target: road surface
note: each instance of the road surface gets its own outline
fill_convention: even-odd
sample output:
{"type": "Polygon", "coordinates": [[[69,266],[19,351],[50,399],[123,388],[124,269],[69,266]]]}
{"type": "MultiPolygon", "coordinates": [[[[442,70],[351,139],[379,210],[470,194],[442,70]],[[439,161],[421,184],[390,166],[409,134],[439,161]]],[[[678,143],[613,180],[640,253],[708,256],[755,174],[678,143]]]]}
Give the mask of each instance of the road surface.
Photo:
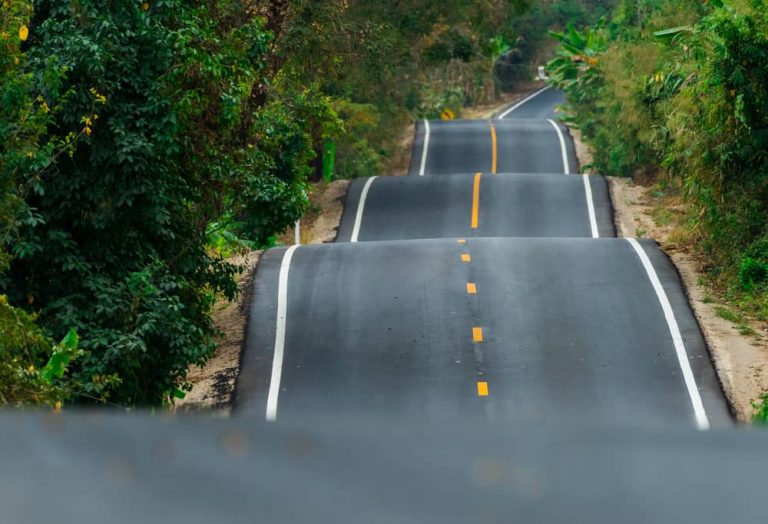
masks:
{"type": "Polygon", "coordinates": [[[564,92],[549,87],[545,87],[522,100],[521,102],[516,103],[500,112],[498,116],[501,119],[557,119],[559,116],[558,108],[566,104],[566,98],[564,92]]]}
{"type": "Polygon", "coordinates": [[[706,347],[674,267],[653,242],[614,238],[608,189],[604,178],[574,175],[578,168],[568,132],[555,120],[518,117],[553,113],[552,93],[544,91],[498,121],[423,122],[418,131],[410,177],[358,180],[351,188],[337,243],[269,250],[260,260],[235,405],[240,413],[275,418],[303,413],[375,413],[432,419],[474,418],[527,424],[573,416],[601,425],[645,426],[728,427],[732,421],[706,347]]]}
{"type": "Polygon", "coordinates": [[[765,432],[753,431],[715,431],[597,428],[580,426],[578,420],[563,420],[555,426],[462,420],[444,422],[392,419],[368,411],[349,418],[325,413],[308,413],[271,423],[246,417],[219,419],[192,417],[171,419],[141,415],[4,415],[0,443],[3,466],[0,470],[0,504],[6,524],[33,524],[52,522],[87,524],[126,524],[161,522],[171,524],[251,524],[255,522],[314,524],[326,522],[480,524],[515,522],[551,524],[762,523],[768,521],[765,497],[768,474],[765,432]]]}
{"type": "Polygon", "coordinates": [[[355,180],[347,193],[345,209],[336,242],[394,240],[471,237],[592,237],[591,216],[595,217],[596,233],[601,237],[615,237],[610,197],[606,180],[601,176],[584,177],[559,174],[522,174],[506,175],[469,174],[463,175],[412,177],[383,177],[355,180]],[[592,213],[589,205],[590,197],[593,203],[592,213]]]}
{"type": "Polygon", "coordinates": [[[422,121],[418,123],[410,169],[410,176],[448,175],[481,172],[492,173],[577,173],[577,164],[572,141],[568,139],[566,127],[554,120],[528,120],[506,119],[487,121],[480,120],[438,121],[422,121]]]}

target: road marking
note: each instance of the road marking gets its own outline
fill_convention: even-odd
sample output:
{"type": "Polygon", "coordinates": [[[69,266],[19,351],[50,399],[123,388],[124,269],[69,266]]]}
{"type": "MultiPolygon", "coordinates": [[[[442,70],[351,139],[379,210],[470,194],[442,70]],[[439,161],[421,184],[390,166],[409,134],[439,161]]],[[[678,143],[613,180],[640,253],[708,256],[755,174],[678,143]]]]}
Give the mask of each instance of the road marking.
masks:
{"type": "Polygon", "coordinates": [[[466,262],[467,263],[471,262],[471,258],[470,254],[466,253],[465,253],[461,255],[461,258],[462,262],[466,262]]]}
{"type": "Polygon", "coordinates": [[[492,121],[490,121],[490,127],[492,147],[492,159],[491,174],[497,174],[497,163],[498,159],[497,142],[497,133],[492,121]]]}
{"type": "Polygon", "coordinates": [[[457,240],[458,244],[465,245],[467,243],[466,239],[459,239],[457,240]]]}
{"type": "Polygon", "coordinates": [[[481,173],[477,173],[474,178],[473,195],[472,213],[471,220],[471,229],[478,229],[479,219],[480,188],[480,186],[482,175],[481,173]]]}
{"type": "Polygon", "coordinates": [[[426,164],[428,155],[428,151],[430,139],[431,130],[429,121],[425,119],[424,121],[425,129],[425,135],[423,147],[421,163],[420,167],[419,176],[425,176],[426,164]]]}
{"type": "Polygon", "coordinates": [[[600,238],[596,217],[592,189],[589,175],[584,174],[583,177],[586,197],[591,230],[592,234],[592,238],[600,238]]]}
{"type": "Polygon", "coordinates": [[[547,86],[529,96],[507,110],[498,117],[499,121],[505,118],[520,107],[527,103],[549,89],[551,89],[551,86],[547,86]]]}
{"type": "Polygon", "coordinates": [[[483,328],[481,327],[473,327],[472,329],[473,337],[473,341],[478,343],[483,342],[484,339],[483,334],[483,328]]]}
{"type": "Polygon", "coordinates": [[[567,151],[566,142],[562,131],[560,127],[557,123],[550,119],[547,121],[549,121],[556,130],[558,135],[561,147],[562,158],[564,169],[565,174],[570,174],[570,169],[567,151]]]}
{"type": "Polygon", "coordinates": [[[698,429],[704,431],[709,429],[710,425],[693,373],[679,327],[670,302],[657,274],[648,256],[636,239],[627,239],[639,257],[646,271],[663,310],[670,333],[672,337],[679,363],[694,412],[698,429]]]}
{"type": "Polygon", "coordinates": [[[369,190],[374,181],[378,177],[374,176],[369,178],[364,185],[358,204],[354,226],[350,242],[354,243],[358,242],[358,239],[361,227],[366,202],[369,190]]]}
{"type": "Polygon", "coordinates": [[[489,391],[488,384],[487,382],[477,382],[477,391],[479,396],[481,397],[485,397],[489,395],[489,391]]]}
{"type": "Polygon", "coordinates": [[[267,422],[276,420],[279,394],[281,381],[286,329],[288,279],[291,262],[294,253],[299,246],[294,245],[287,249],[283,257],[279,274],[278,293],[277,316],[274,351],[271,378],[267,402],[266,413],[267,422]]]}
{"type": "Polygon", "coordinates": [[[477,294],[477,287],[475,283],[467,283],[467,293],[470,294],[477,294]]]}

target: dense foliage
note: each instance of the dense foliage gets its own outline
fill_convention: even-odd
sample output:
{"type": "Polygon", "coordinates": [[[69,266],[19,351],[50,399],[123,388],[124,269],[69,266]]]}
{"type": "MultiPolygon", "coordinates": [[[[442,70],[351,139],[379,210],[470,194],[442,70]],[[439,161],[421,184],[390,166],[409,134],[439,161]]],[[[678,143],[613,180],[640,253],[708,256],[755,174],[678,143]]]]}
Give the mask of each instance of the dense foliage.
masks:
{"type": "MultiPolygon", "coordinates": [[[[16,87],[3,83],[3,122],[26,142],[3,149],[3,174],[12,203],[4,246],[14,255],[2,286],[11,302],[36,312],[47,333],[63,335],[73,328],[81,335],[80,352],[68,375],[75,398],[130,404],[155,404],[178,393],[190,363],[203,364],[215,347],[215,334],[209,314],[215,295],[235,296],[234,271],[209,244],[225,231],[228,239],[252,245],[263,243],[301,215],[306,206],[306,181],[314,151],[311,123],[319,119],[331,131],[337,121],[328,101],[313,89],[288,86],[278,96],[254,96],[264,86],[272,38],[261,19],[237,2],[218,2],[214,9],[180,1],[145,3],[126,0],[104,5],[100,2],[36,2],[23,53],[11,61],[11,74],[19,73],[16,87]]],[[[26,6],[25,2],[13,2],[8,11],[26,6]]]]}
{"type": "Polygon", "coordinates": [[[560,56],[549,65],[554,79],[568,93],[573,118],[595,150],[594,168],[604,174],[637,177],[646,181],[656,181],[684,196],[689,205],[686,239],[708,258],[711,277],[727,296],[763,319],[768,318],[768,37],[768,1],[711,0],[708,4],[692,0],[656,0],[641,2],[624,0],[610,21],[582,31],[575,29],[553,35],[561,42],[560,56]]]}
{"type": "MultiPolygon", "coordinates": [[[[0,208],[0,276],[8,271],[12,258],[11,253],[19,226],[19,220],[25,208],[23,199],[36,181],[33,177],[23,185],[23,173],[36,171],[52,158],[71,149],[73,137],[44,136],[52,109],[43,99],[34,97],[32,88],[34,76],[23,69],[27,59],[19,46],[30,37],[28,25],[32,10],[26,2],[5,3],[0,24],[0,41],[5,51],[0,56],[0,208]]],[[[44,404],[55,406],[68,399],[73,388],[71,380],[64,376],[67,366],[79,356],[76,333],[69,332],[60,345],[55,345],[44,331],[35,323],[36,316],[12,305],[6,295],[0,296],[0,404],[24,405],[31,404],[44,404]]],[[[45,69],[40,73],[53,76],[52,71],[45,69]]]]}

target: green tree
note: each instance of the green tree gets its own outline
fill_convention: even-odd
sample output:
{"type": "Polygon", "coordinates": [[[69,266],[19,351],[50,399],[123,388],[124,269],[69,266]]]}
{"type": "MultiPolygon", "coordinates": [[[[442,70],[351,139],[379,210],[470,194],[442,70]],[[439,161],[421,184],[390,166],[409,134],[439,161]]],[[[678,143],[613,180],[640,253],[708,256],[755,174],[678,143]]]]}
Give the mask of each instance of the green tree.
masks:
{"type": "Polygon", "coordinates": [[[269,58],[271,37],[260,19],[239,2],[221,2],[212,7],[179,0],[147,3],[123,0],[104,5],[100,2],[38,2],[32,23],[28,54],[33,96],[58,107],[46,129],[47,137],[70,137],[73,146],[38,172],[28,172],[22,183],[30,186],[18,234],[9,244],[15,253],[6,287],[12,300],[40,311],[40,319],[51,333],[77,328],[84,353],[73,370],[83,395],[125,404],[156,404],[176,394],[191,364],[203,364],[215,348],[215,332],[209,314],[216,294],[234,297],[236,269],[208,248],[214,220],[229,227],[238,223],[245,238],[261,243],[301,215],[306,206],[305,182],[313,152],[311,145],[312,120],[334,119],[328,103],[309,89],[295,94],[289,103],[271,95],[265,100],[259,98],[269,58]]]}

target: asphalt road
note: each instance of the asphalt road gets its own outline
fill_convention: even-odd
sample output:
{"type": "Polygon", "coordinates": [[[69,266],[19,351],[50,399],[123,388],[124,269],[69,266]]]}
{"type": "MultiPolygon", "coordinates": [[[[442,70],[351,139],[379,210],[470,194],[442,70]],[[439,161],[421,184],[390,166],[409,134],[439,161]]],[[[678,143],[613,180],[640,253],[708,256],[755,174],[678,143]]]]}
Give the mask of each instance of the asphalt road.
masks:
{"type": "Polygon", "coordinates": [[[500,112],[498,116],[503,119],[557,119],[559,115],[557,108],[565,104],[566,100],[565,94],[561,91],[548,87],[534,93],[532,96],[528,97],[508,108],[500,112]]]}
{"type": "Polygon", "coordinates": [[[615,237],[610,197],[606,180],[598,176],[589,177],[539,174],[489,175],[489,174],[412,177],[383,177],[355,180],[348,192],[343,216],[336,242],[393,240],[470,237],[592,237],[591,216],[595,218],[596,232],[600,237],[615,237]],[[590,197],[593,203],[593,212],[588,204],[590,197]]]}
{"type": "Polygon", "coordinates": [[[496,120],[423,121],[418,123],[410,169],[411,176],[463,174],[479,172],[494,173],[578,173],[572,141],[568,137],[566,128],[554,120],[538,120],[506,119],[496,120]]]}
{"type": "Polygon", "coordinates": [[[615,239],[606,179],[578,175],[571,139],[557,121],[518,117],[545,114],[560,95],[547,89],[510,113],[505,121],[422,122],[417,133],[410,177],[357,180],[350,190],[336,244],[271,250],[262,257],[256,276],[245,351],[237,389],[236,408],[241,413],[274,419],[305,413],[375,413],[423,419],[478,419],[527,425],[576,416],[597,425],[616,424],[625,427],[726,427],[733,424],[707,349],[674,267],[653,242],[615,239]]]}
{"type": "MultiPolygon", "coordinates": [[[[630,243],[622,239],[481,239],[460,243],[455,239],[304,246],[292,253],[286,298],[284,358],[277,405],[281,414],[323,412],[373,412],[435,418],[481,415],[494,420],[551,420],[572,413],[597,423],[633,425],[696,424],[695,414],[665,316],[642,262],[630,243]]],[[[269,384],[274,381],[273,364],[279,275],[286,249],[275,249],[263,255],[255,281],[255,297],[239,383],[237,407],[242,413],[262,415],[267,412],[269,384]]],[[[671,264],[652,242],[645,240],[640,244],[651,260],[676,315],[690,366],[709,422],[717,428],[731,424],[706,348],[671,264]]]]}
{"type": "Polygon", "coordinates": [[[0,440],[0,502],[3,523],[121,524],[150,523],[184,524],[321,523],[328,522],[478,524],[509,522],[556,524],[762,523],[768,521],[765,494],[768,476],[765,433],[754,431],[718,431],[626,429],[582,427],[578,420],[553,426],[456,420],[442,423],[392,419],[368,411],[346,419],[330,413],[307,413],[271,424],[243,416],[232,419],[181,418],[171,419],[139,415],[5,415],[0,440]]]}

